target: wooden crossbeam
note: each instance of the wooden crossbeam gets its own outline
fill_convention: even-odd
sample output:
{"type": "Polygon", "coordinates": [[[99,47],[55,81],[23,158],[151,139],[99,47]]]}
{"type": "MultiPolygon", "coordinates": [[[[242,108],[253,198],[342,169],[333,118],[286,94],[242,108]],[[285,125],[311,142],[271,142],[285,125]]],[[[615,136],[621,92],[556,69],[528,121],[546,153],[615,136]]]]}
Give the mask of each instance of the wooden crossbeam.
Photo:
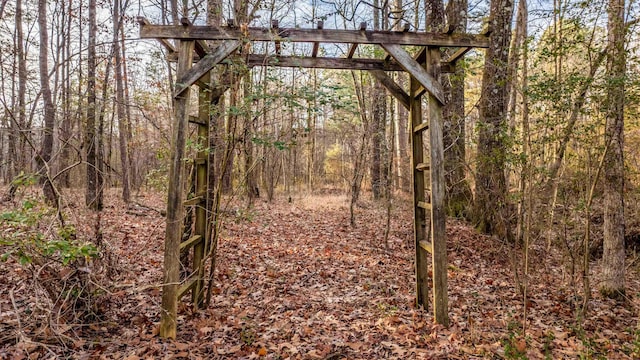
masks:
{"type": "MultiPolygon", "coordinates": [[[[319,47],[319,42],[314,42],[312,52],[312,57],[316,58],[318,53],[319,47]]],[[[317,25],[317,29],[323,29],[323,21],[318,21],[317,25]]]]}
{"type": "Polygon", "coordinates": [[[343,69],[348,70],[373,70],[396,71],[403,71],[404,69],[398,64],[394,62],[385,62],[381,60],[371,59],[350,59],[344,58],[306,57],[284,56],[273,56],[257,54],[249,54],[247,57],[247,66],[253,67],[258,66],[290,67],[311,68],[343,69]]]}
{"type": "Polygon", "coordinates": [[[180,77],[175,86],[174,97],[178,96],[189,87],[194,84],[202,77],[208,73],[215,66],[236,50],[240,45],[240,41],[236,40],[234,41],[227,41],[220,44],[213,52],[202,59],[180,77]]]}
{"type": "MultiPolygon", "coordinates": [[[[166,39],[157,39],[165,48],[168,52],[169,54],[173,54],[178,52],[175,46],[170,42],[166,39]]],[[[146,18],[142,17],[138,17],[137,20],[141,28],[144,26],[151,25],[151,24],[146,18]]]]}
{"type": "Polygon", "coordinates": [[[397,60],[399,64],[408,72],[432,95],[443,105],[445,102],[444,90],[438,80],[431,75],[398,44],[380,44],[384,49],[397,60]]]}
{"type": "Polygon", "coordinates": [[[409,96],[393,79],[386,75],[384,71],[380,70],[371,70],[370,72],[389,92],[393,96],[407,109],[409,109],[409,96]]]}
{"type": "Polygon", "coordinates": [[[266,28],[250,27],[245,31],[238,28],[209,26],[152,25],[141,21],[140,32],[140,38],[211,40],[235,40],[246,39],[252,41],[266,41],[313,42],[335,43],[380,44],[387,43],[404,45],[454,47],[469,47],[488,48],[490,42],[484,35],[468,34],[456,34],[417,32],[373,31],[326,29],[279,28],[276,33],[266,28]]]}

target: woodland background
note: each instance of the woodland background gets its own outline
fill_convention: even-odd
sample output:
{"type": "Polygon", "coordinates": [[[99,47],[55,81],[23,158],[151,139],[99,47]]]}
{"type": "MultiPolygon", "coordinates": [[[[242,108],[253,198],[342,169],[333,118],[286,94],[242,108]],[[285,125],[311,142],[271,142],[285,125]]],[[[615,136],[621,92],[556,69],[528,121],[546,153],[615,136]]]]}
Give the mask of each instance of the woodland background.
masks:
{"type": "MultiPolygon", "coordinates": [[[[216,287],[210,317],[191,313],[185,334],[194,335],[171,344],[173,352],[201,356],[212,341],[221,357],[279,356],[328,358],[337,352],[348,357],[379,357],[434,356],[457,354],[514,356],[638,357],[636,250],[640,237],[639,207],[640,5],[635,1],[417,1],[198,1],[0,0],[0,105],[0,178],[3,195],[0,241],[3,271],[0,315],[8,335],[1,338],[0,356],[100,353],[115,346],[87,340],[108,334],[129,344],[121,355],[142,356],[160,343],[152,337],[157,315],[157,294],[161,271],[163,197],[166,192],[171,144],[173,75],[176,67],[159,42],[138,40],[138,15],[156,24],[177,23],[183,15],[195,24],[224,24],[228,18],[249,25],[312,28],[321,19],[325,28],[354,29],[366,21],[370,29],[393,30],[409,24],[411,31],[440,31],[450,25],[457,32],[480,33],[490,28],[491,48],[469,52],[455,74],[441,76],[450,101],[444,110],[447,204],[453,278],[469,278],[469,283],[452,281],[452,311],[457,322],[452,329],[429,328],[429,316],[410,307],[411,285],[411,179],[408,113],[366,72],[247,67],[233,63],[238,81],[221,100],[207,151],[214,154],[211,184],[222,200],[220,242],[216,287]],[[389,283],[363,283],[364,293],[379,285],[388,296],[373,309],[383,323],[371,319],[376,334],[392,331],[385,346],[378,338],[325,342],[346,334],[336,328],[308,341],[291,334],[264,339],[271,327],[257,321],[261,315],[227,305],[229,295],[255,296],[254,282],[237,274],[245,256],[229,249],[247,246],[297,258],[306,229],[318,227],[313,211],[324,211],[334,226],[309,249],[327,254],[367,247],[354,262],[387,262],[380,271],[389,283]],[[500,302],[500,312],[491,301],[474,310],[458,302],[456,293],[500,302]],[[137,303],[129,319],[118,319],[117,305],[137,303]],[[298,225],[270,233],[268,223],[281,223],[280,215],[298,225]],[[487,261],[486,273],[466,268],[470,262],[487,261]],[[288,237],[300,235],[271,249],[270,237],[288,237]],[[130,254],[152,246],[153,254],[132,259],[130,254]],[[494,324],[479,323],[495,310],[501,314],[494,324]],[[423,340],[399,341],[413,331],[423,340]],[[546,314],[557,327],[540,325],[546,314]],[[343,232],[352,243],[335,242],[343,232]],[[472,295],[468,291],[476,284],[484,286],[472,295]],[[493,331],[495,338],[485,339],[480,334],[493,331]],[[236,323],[219,314],[232,313],[236,323]],[[333,344],[330,350],[312,344],[333,344]],[[576,353],[559,353],[565,347],[576,353]]],[[[337,288],[349,287],[349,271],[335,277],[323,269],[298,279],[302,285],[315,275],[337,282],[337,288]]],[[[304,269],[304,264],[286,270],[267,263],[261,276],[272,279],[304,269]]],[[[386,57],[381,49],[360,45],[355,56],[386,57]]],[[[283,44],[284,54],[309,53],[312,45],[283,44]]],[[[346,55],[349,46],[322,45],[320,54],[346,55]]],[[[408,86],[406,74],[395,74],[396,83],[408,86]]],[[[352,320],[336,315],[338,328],[352,320]]],[[[189,152],[199,151],[193,133],[189,152]]],[[[325,318],[309,328],[329,326],[325,318]]],[[[299,299],[286,306],[299,310],[299,299]]]]}

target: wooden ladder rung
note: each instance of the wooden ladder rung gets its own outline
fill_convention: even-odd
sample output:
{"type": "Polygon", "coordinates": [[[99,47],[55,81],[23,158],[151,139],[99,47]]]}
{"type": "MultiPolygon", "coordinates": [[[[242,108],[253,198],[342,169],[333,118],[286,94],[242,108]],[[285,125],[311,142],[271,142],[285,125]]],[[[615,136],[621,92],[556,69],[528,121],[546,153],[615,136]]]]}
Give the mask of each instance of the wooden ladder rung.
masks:
{"type": "Polygon", "coordinates": [[[207,124],[199,119],[198,117],[194,116],[189,116],[189,122],[192,123],[204,126],[208,125],[207,124]]]}
{"type": "Polygon", "coordinates": [[[417,206],[424,209],[429,210],[431,210],[432,207],[431,204],[423,201],[418,201],[417,206]]]}
{"type": "Polygon", "coordinates": [[[197,276],[192,276],[186,280],[185,283],[180,286],[178,290],[177,297],[179,299],[188,291],[190,290],[196,285],[198,278],[197,276]]]}
{"type": "Polygon", "coordinates": [[[189,249],[190,247],[195,245],[201,241],[202,237],[201,235],[194,235],[187,240],[180,243],[180,251],[184,251],[185,249],[189,249]]]}
{"type": "Polygon", "coordinates": [[[424,250],[430,253],[433,253],[433,248],[432,243],[424,240],[420,241],[419,242],[419,246],[424,250]]]}
{"type": "Polygon", "coordinates": [[[419,171],[429,171],[430,169],[430,165],[426,163],[419,163],[418,165],[417,163],[416,170],[419,171]]]}
{"type": "Polygon", "coordinates": [[[195,197],[184,201],[183,205],[186,206],[193,206],[201,204],[204,199],[202,196],[197,196],[195,197]]]}
{"type": "Polygon", "coordinates": [[[414,133],[417,133],[425,130],[429,128],[429,122],[424,122],[418,125],[414,128],[414,133]]]}

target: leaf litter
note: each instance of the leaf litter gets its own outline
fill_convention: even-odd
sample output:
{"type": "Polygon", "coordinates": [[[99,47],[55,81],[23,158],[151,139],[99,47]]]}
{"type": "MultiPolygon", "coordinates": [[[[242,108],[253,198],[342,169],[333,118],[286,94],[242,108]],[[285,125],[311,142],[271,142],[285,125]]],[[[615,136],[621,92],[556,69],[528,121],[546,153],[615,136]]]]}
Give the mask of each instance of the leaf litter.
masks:
{"type": "MultiPolygon", "coordinates": [[[[542,246],[532,245],[532,260],[528,294],[526,333],[522,333],[523,300],[515,285],[509,246],[497,239],[477,234],[469,225],[454,220],[447,223],[450,328],[435,325],[431,313],[414,305],[414,290],[412,213],[408,202],[397,200],[392,214],[389,251],[384,249],[384,207],[367,201],[357,209],[357,227],[349,227],[348,204],[343,196],[331,195],[300,197],[291,202],[257,202],[250,210],[237,203],[235,210],[227,212],[219,245],[215,286],[210,308],[194,312],[186,301],[179,304],[178,339],[166,340],[158,338],[163,253],[164,219],[157,211],[138,209],[132,212],[111,193],[101,219],[103,236],[118,268],[108,286],[102,323],[69,324],[67,333],[75,338],[74,346],[61,346],[36,331],[35,324],[18,323],[16,311],[6,291],[0,291],[0,329],[4,335],[0,340],[0,358],[48,358],[52,357],[122,359],[469,359],[493,358],[570,359],[582,356],[588,358],[631,359],[640,357],[640,331],[637,310],[639,283],[636,263],[629,263],[628,301],[622,304],[602,298],[593,290],[590,312],[582,319],[577,318],[575,285],[571,286],[560,254],[546,252],[542,246]]],[[[27,275],[16,263],[0,262],[0,284],[5,290],[27,275]]],[[[86,215],[76,207],[69,220],[77,224],[79,234],[91,234],[91,223],[82,220],[86,215]]],[[[144,201],[153,208],[163,208],[159,195],[146,194],[144,201]]],[[[18,304],[29,304],[28,291],[18,288],[15,293],[18,304]]],[[[592,264],[597,275],[598,262],[592,264]]]]}

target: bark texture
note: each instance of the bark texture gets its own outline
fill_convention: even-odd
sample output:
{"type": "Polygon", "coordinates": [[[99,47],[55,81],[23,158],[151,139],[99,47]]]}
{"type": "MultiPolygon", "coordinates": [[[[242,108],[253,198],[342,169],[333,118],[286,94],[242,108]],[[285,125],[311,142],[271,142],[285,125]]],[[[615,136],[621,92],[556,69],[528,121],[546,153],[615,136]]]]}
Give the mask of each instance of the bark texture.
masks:
{"type": "Polygon", "coordinates": [[[607,74],[607,118],[605,132],[605,139],[608,150],[605,156],[604,167],[604,215],[603,282],[600,289],[603,294],[612,297],[623,297],[625,289],[625,259],[624,236],[625,229],[624,210],[624,161],[623,157],[624,135],[624,81],[626,68],[624,42],[625,36],[624,13],[624,0],[610,0],[608,10],[608,49],[607,74]]]}
{"type": "Polygon", "coordinates": [[[41,89],[44,106],[44,125],[41,143],[41,147],[37,158],[38,172],[40,179],[40,183],[43,187],[43,193],[48,204],[57,205],[57,196],[51,180],[49,163],[52,157],[53,149],[53,134],[55,119],[55,111],[52,99],[51,89],[49,83],[48,54],[47,0],[39,0],[38,5],[38,18],[40,46],[39,51],[39,68],[41,89]]]}
{"type": "Polygon", "coordinates": [[[86,181],[85,202],[87,206],[94,210],[98,210],[102,209],[102,193],[97,186],[101,181],[97,178],[102,176],[98,170],[97,156],[96,125],[96,42],[97,27],[96,18],[96,0],[89,0],[89,27],[88,42],[87,65],[87,108],[85,136],[86,162],[86,181]]]}
{"type": "MultiPolygon", "coordinates": [[[[449,102],[443,108],[444,125],[445,171],[446,190],[445,199],[448,215],[456,217],[467,217],[472,198],[471,190],[466,179],[466,158],[465,141],[466,137],[465,124],[465,110],[464,106],[465,96],[465,69],[458,65],[454,74],[448,75],[448,82],[444,82],[450,90],[449,102]]],[[[467,24],[467,0],[453,0],[448,3],[446,9],[448,25],[453,28],[455,33],[465,33],[467,24]]]]}
{"type": "Polygon", "coordinates": [[[482,95],[479,105],[479,131],[478,150],[476,162],[476,190],[474,202],[474,221],[478,229],[483,232],[496,235],[502,238],[511,238],[510,224],[507,215],[508,209],[505,171],[507,124],[506,120],[507,112],[507,82],[508,56],[511,33],[511,24],[513,13],[513,0],[492,0],[491,4],[489,25],[491,30],[490,45],[486,54],[482,86],[482,95]]]}

